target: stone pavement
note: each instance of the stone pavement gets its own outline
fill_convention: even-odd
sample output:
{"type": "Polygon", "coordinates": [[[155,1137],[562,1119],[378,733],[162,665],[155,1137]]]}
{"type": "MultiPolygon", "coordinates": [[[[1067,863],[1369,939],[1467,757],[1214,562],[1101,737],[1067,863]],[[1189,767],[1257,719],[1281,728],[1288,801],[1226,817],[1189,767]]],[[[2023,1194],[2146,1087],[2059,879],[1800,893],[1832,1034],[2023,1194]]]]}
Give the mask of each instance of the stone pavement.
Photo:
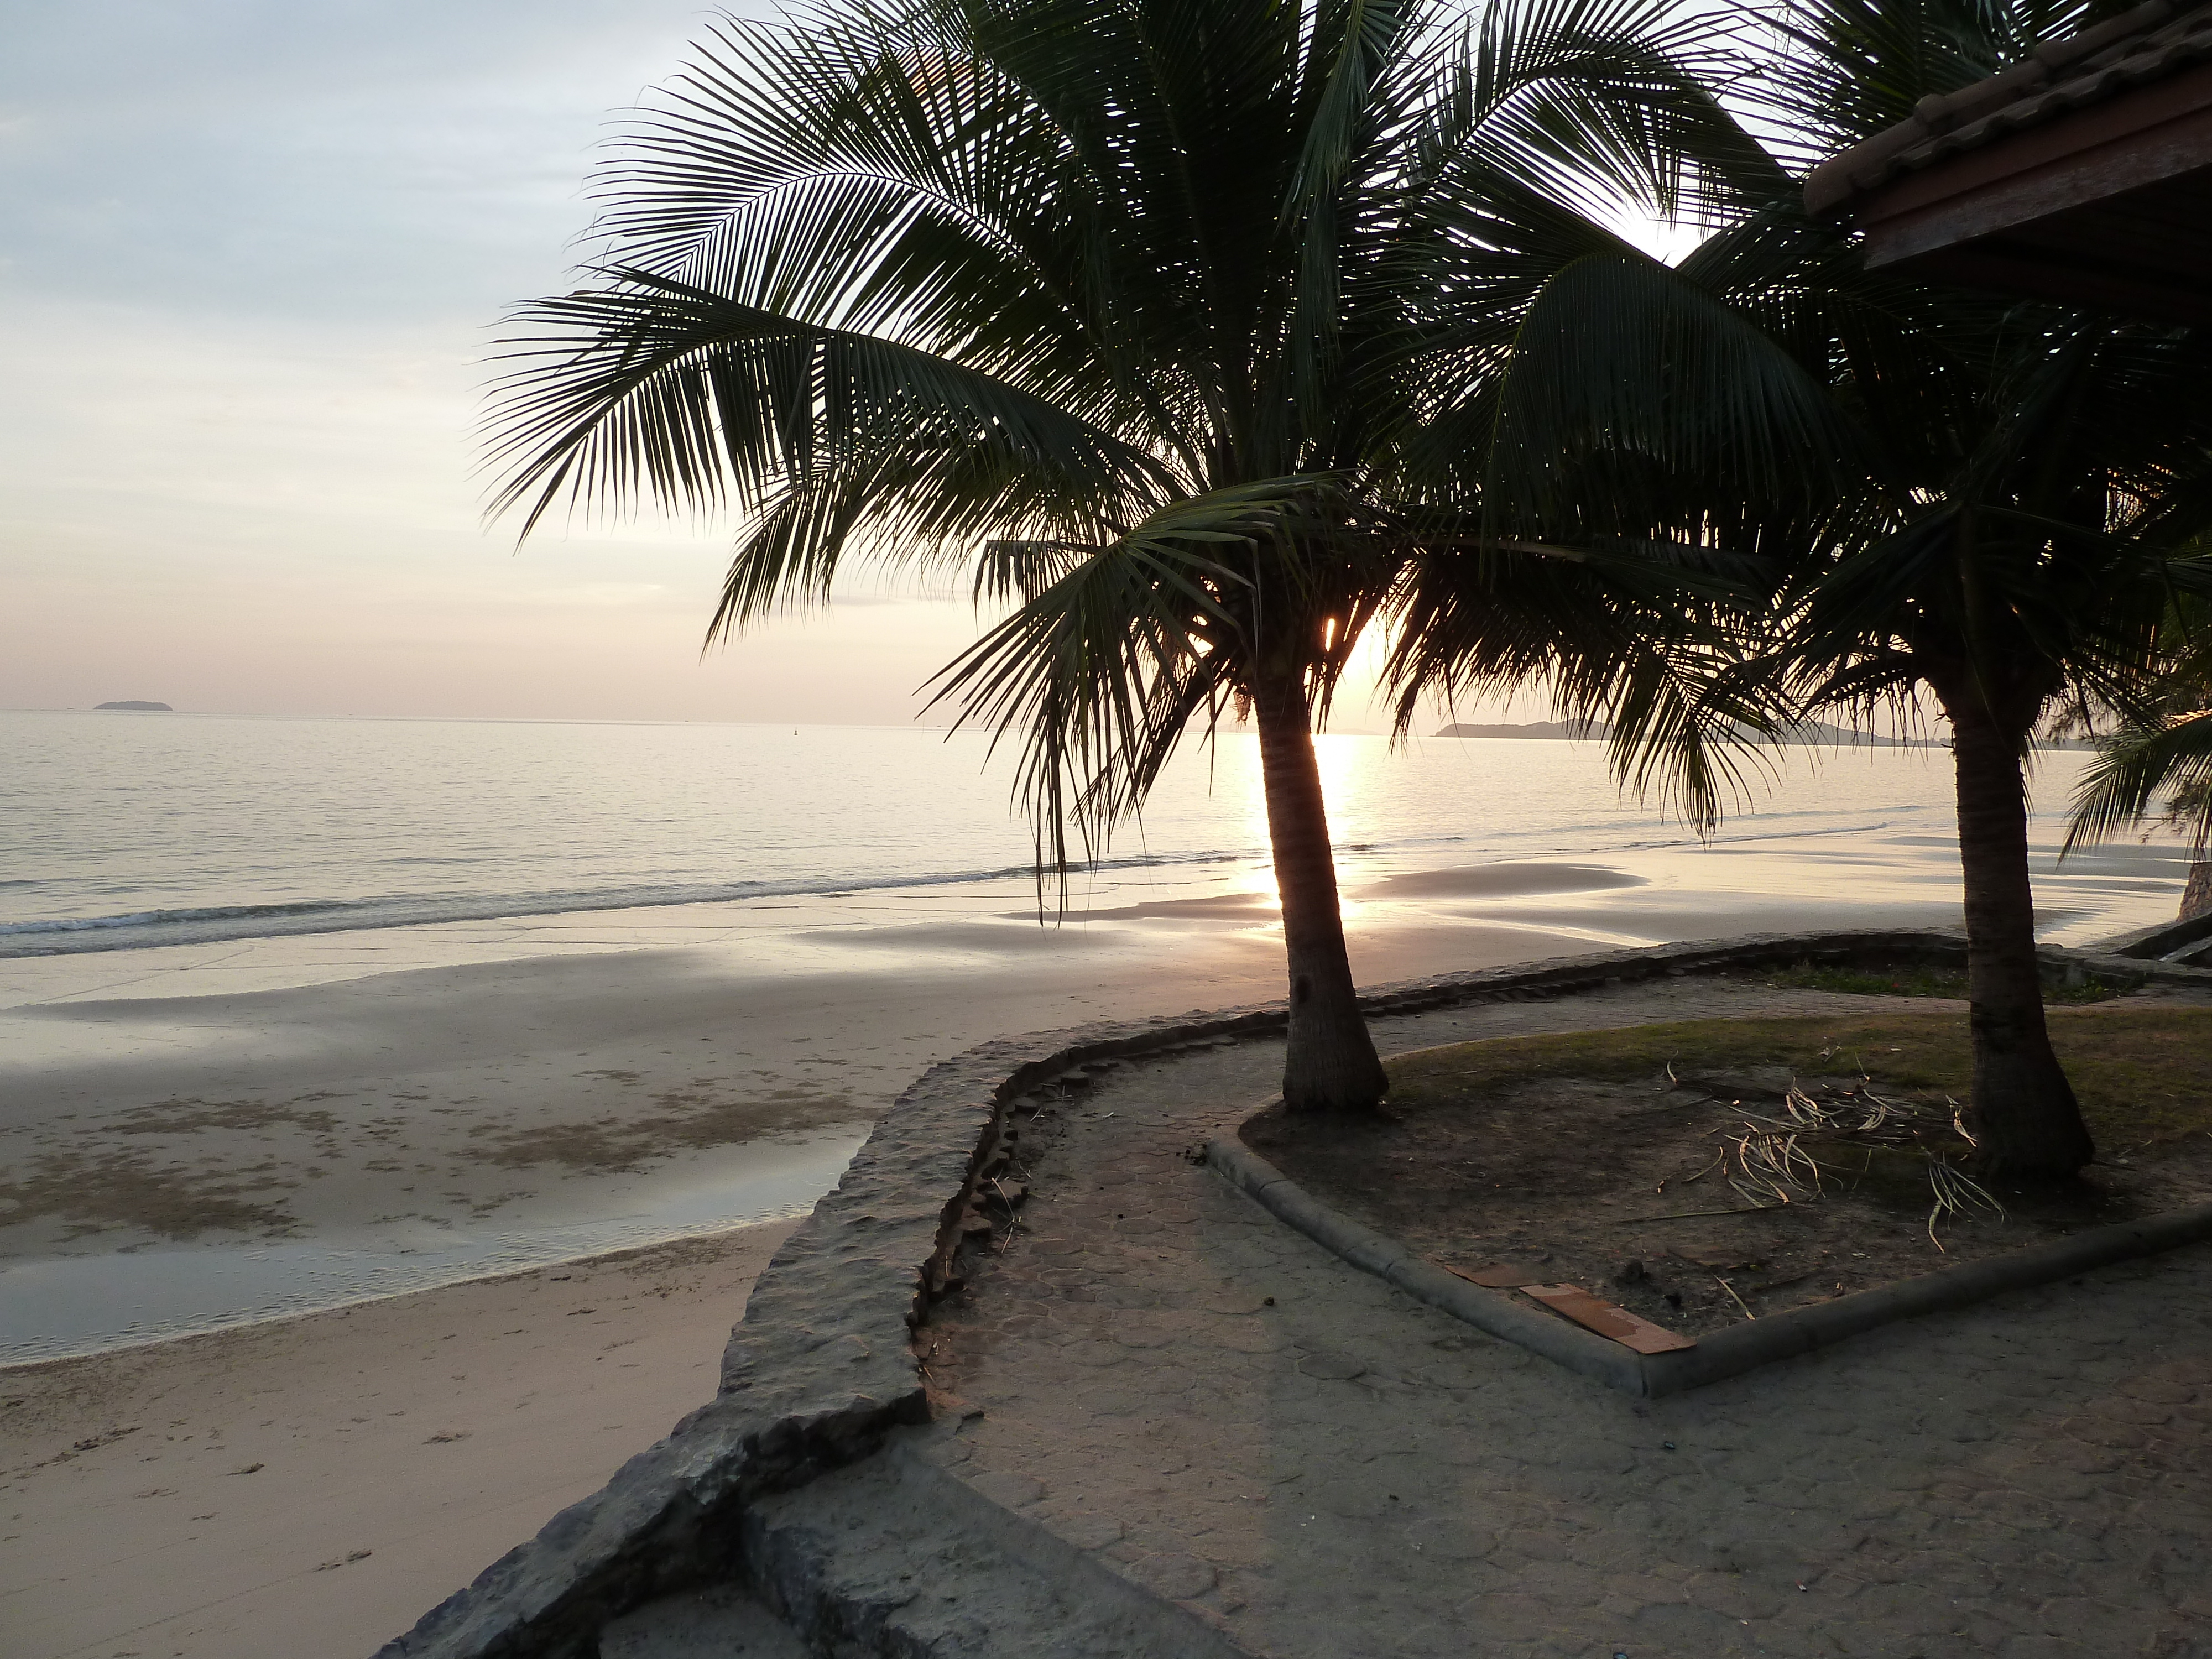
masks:
{"type": "Polygon", "coordinates": [[[857,1659],[1243,1659],[1235,1645],[1202,1621],[1146,1592],[1085,1552],[1022,1519],[962,1481],[928,1453],[950,1436],[945,1425],[896,1428],[878,1453],[748,1506],[733,1555],[743,1563],[743,1580],[678,1591],[610,1623],[601,1633],[595,1659],[799,1659],[803,1654],[857,1659]]]}
{"type": "MultiPolygon", "coordinates": [[[[947,1423],[922,1455],[1127,1578],[1170,1598],[1270,1659],[1425,1659],[1425,1656],[2002,1656],[2212,1659],[2212,1248],[2198,1247],[1862,1336],[1834,1350],[1658,1401],[1632,1401],[1421,1305],[1287,1229],[1185,1154],[1267,1099],[1279,1077],[1280,1042],[1250,1041],[1209,1053],[1133,1061],[1028,1125],[1020,1145],[1033,1191],[1009,1244],[934,1311],[917,1341],[947,1423]]],[[[1870,1001],[1695,978],[1376,1021],[1386,1053],[1480,1036],[1728,1015],[1869,1011],[1870,1001]]]]}

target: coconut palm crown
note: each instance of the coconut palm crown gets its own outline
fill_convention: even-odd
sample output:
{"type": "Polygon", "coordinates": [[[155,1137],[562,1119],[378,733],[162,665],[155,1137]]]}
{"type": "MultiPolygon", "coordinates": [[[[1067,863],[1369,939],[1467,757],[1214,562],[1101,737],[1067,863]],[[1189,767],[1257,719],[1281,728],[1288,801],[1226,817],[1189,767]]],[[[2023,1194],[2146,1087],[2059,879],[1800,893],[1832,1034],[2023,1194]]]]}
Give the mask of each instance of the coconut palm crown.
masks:
{"type": "Polygon", "coordinates": [[[939,682],[939,694],[1018,748],[1020,797],[1036,819],[1040,872],[1065,866],[1071,832],[1087,853],[1136,807],[1184,735],[1248,710],[1256,725],[1289,959],[1291,1024],[1284,1091],[1291,1108],[1371,1108],[1385,1086],[1349,968],[1311,734],[1363,630],[1402,602],[1422,561],[1480,564],[1479,678],[1544,677],[1577,713],[1621,707],[1618,752],[1679,769],[1693,815],[1714,808],[1683,659],[1645,625],[1664,613],[1665,583],[1622,562],[1496,538],[1443,468],[1419,465],[1421,314],[1457,283],[1517,250],[1480,228],[1516,205],[1547,224],[1575,216],[1610,178],[1662,196],[1677,166],[1676,116],[1704,105],[1676,64],[1698,33],[1645,0],[1505,0],[1468,24],[1410,0],[848,0],[766,24],[720,21],[600,178],[604,255],[583,289],[519,310],[493,425],[505,507],[537,519],[559,505],[731,507],[743,520],[710,640],[827,595],[848,565],[967,574],[980,600],[1012,608],[939,682]]]}

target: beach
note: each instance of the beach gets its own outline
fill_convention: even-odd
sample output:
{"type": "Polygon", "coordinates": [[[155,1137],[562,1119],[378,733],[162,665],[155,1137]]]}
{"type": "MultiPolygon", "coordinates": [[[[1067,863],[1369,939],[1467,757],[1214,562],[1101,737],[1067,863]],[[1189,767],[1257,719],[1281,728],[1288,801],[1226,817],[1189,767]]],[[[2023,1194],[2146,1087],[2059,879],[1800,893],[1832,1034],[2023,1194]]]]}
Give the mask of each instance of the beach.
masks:
{"type": "Polygon", "coordinates": [[[12,1656],[201,1656],[248,1659],[368,1654],[612,1472],[712,1393],[726,1328],[787,1224],[769,1224],[569,1266],[0,1374],[8,1470],[0,1504],[0,1648],[12,1656]]]}
{"type": "MultiPolygon", "coordinates": [[[[1209,854],[1084,873],[1066,915],[1038,919],[1035,884],[1019,872],[443,921],[0,958],[0,1351],[10,1477],[0,1626],[26,1655],[368,1653],[709,1395],[720,1348],[766,1249],[830,1184],[874,1119],[928,1065],[998,1035],[1270,1000],[1283,994],[1280,927],[1267,866],[1236,841],[1209,854]]],[[[1348,791],[1340,865],[1353,966],[1363,985],[1619,945],[1816,927],[1956,926],[1959,883],[1939,765],[1904,752],[1870,763],[1882,801],[1781,801],[1711,842],[1592,817],[1589,757],[1570,744],[1468,744],[1515,751],[1488,764],[1568,803],[1515,838],[1401,836],[1348,791]]],[[[2045,937],[2079,944],[2171,915],[2185,868],[2176,847],[2127,845],[2060,863],[2049,820],[2038,823],[2037,884],[2045,937]]],[[[1431,829],[1449,824],[1445,782],[1471,775],[1455,750],[1423,774],[1431,829]]]]}
{"type": "Polygon", "coordinates": [[[2198,1017],[2129,1023],[2168,989],[2209,1000],[2200,736],[2212,427],[2198,383],[2212,5],[1864,14],[1260,8],[523,6],[381,8],[25,9],[0,118],[20,197],[1,269],[13,381],[0,679],[0,1659],[631,1659],[776,1649],[1057,1659],[1337,1659],[1836,1651],[2196,1654],[2212,1391],[2195,1256],[2081,1267],[2212,1231],[2164,1163],[2168,1127],[2206,1155],[2198,1017]],[[2044,1001],[2118,1004],[2092,1053],[2041,1040],[2044,1001]],[[1692,1401],[1663,1394],[1850,1335],[1858,1346],[1692,1401]],[[1889,1331],[2039,1273],[2048,1297],[1889,1331]],[[1452,1069],[1449,1131],[1420,1123],[1422,1079],[1452,1069]],[[1338,1187],[1391,1197],[1364,1222],[1327,1212],[1338,1187]]]}
{"type": "MultiPolygon", "coordinates": [[[[1268,1000],[1280,994],[1280,933],[1270,893],[1231,876],[1210,896],[1099,902],[1060,925],[1039,925],[1021,882],[507,921],[494,936],[465,925],[0,962],[0,1158],[9,1209],[0,1237],[0,1358],[32,1361],[617,1249],[804,1212],[900,1090],[929,1065],[995,1035],[1268,1000]]],[[[1346,881],[1354,969],[1365,985],[1613,945],[1812,927],[1954,925],[1957,902],[1937,849],[1843,842],[1825,850],[1797,836],[1777,849],[1620,851],[1605,860],[1511,860],[1346,881]]],[[[2169,908],[2172,876],[2077,868],[2053,887],[2075,910],[2073,931],[2114,931],[2169,908]]]]}

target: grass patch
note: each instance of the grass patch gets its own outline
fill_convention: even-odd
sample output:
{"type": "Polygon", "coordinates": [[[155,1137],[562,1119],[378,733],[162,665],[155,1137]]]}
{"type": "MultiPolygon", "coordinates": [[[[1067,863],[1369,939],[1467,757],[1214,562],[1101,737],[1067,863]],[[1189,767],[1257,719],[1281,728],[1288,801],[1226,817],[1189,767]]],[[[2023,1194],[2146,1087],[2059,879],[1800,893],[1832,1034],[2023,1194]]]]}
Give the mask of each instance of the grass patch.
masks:
{"type": "MultiPolygon", "coordinates": [[[[1774,988],[1804,989],[1851,994],[1918,997],[1965,1000],[1967,995],[1966,971],[1917,964],[1881,969],[1866,969],[1802,963],[1768,973],[1763,982],[1774,988]]],[[[2075,986],[2045,981],[2043,993],[2046,1005],[2066,1006],[2100,1003],[2124,994],[2124,988],[2105,983],[2092,977],[2075,986]]]]}
{"type": "MultiPolygon", "coordinates": [[[[1486,1040],[1405,1055],[1390,1063],[1392,1103],[1409,1107],[1435,1105],[1534,1079],[1572,1077],[1619,1081],[1649,1077],[1669,1064],[1704,1071],[1778,1065],[1806,1077],[1866,1073],[1879,1085],[1921,1095],[1966,1098],[1972,1071],[1966,1013],[1944,1011],[1856,1018],[1821,1016],[1689,1021],[1596,1031],[1486,1040]]],[[[2054,1048],[2067,1070],[2091,1131],[2109,1152],[2212,1132],[2212,1008],[2111,1006],[2053,1011],[2049,1022],[2054,1048]]]]}

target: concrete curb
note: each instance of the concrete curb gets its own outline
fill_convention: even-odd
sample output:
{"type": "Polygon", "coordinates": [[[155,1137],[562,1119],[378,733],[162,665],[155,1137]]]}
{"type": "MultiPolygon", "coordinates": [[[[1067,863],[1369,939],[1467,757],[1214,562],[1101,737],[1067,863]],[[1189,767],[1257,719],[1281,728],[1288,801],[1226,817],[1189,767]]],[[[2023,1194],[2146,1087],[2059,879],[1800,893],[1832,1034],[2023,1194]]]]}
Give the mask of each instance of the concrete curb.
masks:
{"type": "Polygon", "coordinates": [[[1736,1326],[1704,1340],[1693,1350],[1642,1358],[1650,1395],[1676,1392],[1829,1345],[1893,1322],[1971,1306],[2007,1291],[2033,1287],[2113,1264],[2212,1239],[2212,1203],[2094,1229],[2052,1242],[1736,1326]]]}
{"type": "MultiPolygon", "coordinates": [[[[572,1506],[380,1650],[376,1659],[587,1659],[606,1619],[691,1583],[735,1574],[744,1508],[760,1494],[790,1488],[877,1450],[891,1428],[927,1419],[927,1403],[909,1340],[932,1297],[957,1281],[963,1219],[994,1157],[1009,1108],[1042,1085],[1081,1085],[1100,1062],[1283,1033],[1287,1005],[1277,1002],[1133,1022],[1107,1023],[985,1043],[933,1066],[902,1095],[807,1220],[787,1238],[760,1276],[726,1352],[719,1396],[626,1465],[601,1492],[572,1506]]],[[[1856,930],[1760,935],[1624,950],[1400,981],[1362,996],[1362,1008],[1378,1018],[1480,1001],[1543,998],[1636,981],[1803,960],[1964,962],[1964,935],[1933,930],[1856,930]]],[[[2124,980],[2212,984],[2212,972],[2045,948],[2045,963],[2124,980]]],[[[1453,1293],[1461,1281],[1405,1261],[1399,1282],[1426,1300],[1453,1293]]],[[[1563,1326],[1566,1334],[1607,1349],[1614,1346],[1563,1326]]]]}
{"type": "Polygon", "coordinates": [[[1996,1296],[2212,1238],[2212,1203],[2085,1231],[2058,1241],[1758,1319],[1699,1340],[1695,1348],[1648,1356],[1458,1278],[1424,1261],[1405,1246],[1325,1206],[1238,1141],[1217,1138],[1206,1146],[1207,1165],[1279,1218],[1347,1261],[1475,1327],[1622,1392],[1647,1398],[1681,1392],[1807,1353],[1897,1321],[1969,1307],[1996,1296]]]}
{"type": "Polygon", "coordinates": [[[1401,1244],[1322,1204],[1261,1158],[1234,1139],[1216,1139],[1206,1146],[1206,1164],[1282,1220],[1351,1263],[1474,1327],[1611,1387],[1641,1395],[1645,1390],[1639,1354],[1556,1317],[1460,1279],[1426,1262],[1401,1244]]]}

